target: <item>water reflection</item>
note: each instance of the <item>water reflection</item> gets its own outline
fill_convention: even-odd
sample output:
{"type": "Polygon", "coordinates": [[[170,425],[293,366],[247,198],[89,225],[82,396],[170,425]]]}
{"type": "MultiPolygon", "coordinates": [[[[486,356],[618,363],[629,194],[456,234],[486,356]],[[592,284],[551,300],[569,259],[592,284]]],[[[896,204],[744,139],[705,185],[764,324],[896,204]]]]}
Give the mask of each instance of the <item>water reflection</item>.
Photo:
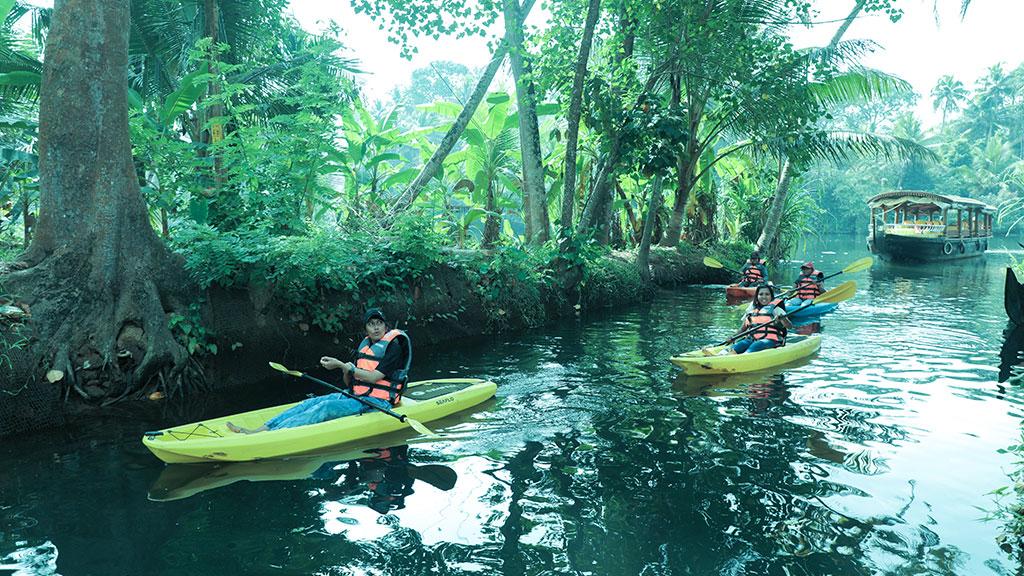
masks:
{"type": "Polygon", "coordinates": [[[167,465],[148,492],[149,499],[155,501],[169,501],[182,499],[242,481],[254,482],[310,480],[328,494],[344,493],[350,495],[365,492],[368,496],[368,506],[382,514],[405,506],[405,498],[413,494],[413,485],[417,479],[442,490],[449,490],[454,486],[457,476],[452,468],[439,464],[414,464],[409,461],[408,444],[386,448],[372,448],[356,447],[340,452],[293,458],[250,462],[167,465]]]}
{"type": "MultiPolygon", "coordinates": [[[[693,287],[659,293],[651,303],[518,334],[432,350],[418,363],[418,378],[474,374],[499,382],[498,400],[442,429],[444,440],[397,437],[304,459],[198,468],[164,467],[138,444],[138,433],[154,423],[97,421],[87,428],[0,445],[0,564],[31,564],[24,556],[49,541],[59,550],[62,574],[130,574],[144,566],[148,574],[532,574],[670,575],[679,574],[1008,574],[1016,569],[994,542],[997,528],[979,520],[993,488],[1004,485],[1012,459],[997,452],[1018,437],[1024,389],[1007,385],[999,395],[993,389],[1006,349],[1010,374],[1019,362],[1019,338],[1006,332],[1000,289],[1004,270],[993,262],[986,273],[882,265],[855,277],[859,292],[813,329],[827,332],[819,355],[771,373],[693,378],[678,375],[666,358],[733,335],[739,313],[723,304],[722,288],[693,287]]],[[[846,251],[835,244],[811,257],[824,270],[838,270],[864,254],[862,237],[846,251]]],[[[273,398],[253,399],[263,406],[289,400],[276,385],[273,398]]]]}
{"type": "Polygon", "coordinates": [[[10,576],[57,576],[57,560],[58,552],[56,546],[48,541],[34,546],[24,542],[19,542],[20,547],[0,559],[0,572],[10,576]]]}

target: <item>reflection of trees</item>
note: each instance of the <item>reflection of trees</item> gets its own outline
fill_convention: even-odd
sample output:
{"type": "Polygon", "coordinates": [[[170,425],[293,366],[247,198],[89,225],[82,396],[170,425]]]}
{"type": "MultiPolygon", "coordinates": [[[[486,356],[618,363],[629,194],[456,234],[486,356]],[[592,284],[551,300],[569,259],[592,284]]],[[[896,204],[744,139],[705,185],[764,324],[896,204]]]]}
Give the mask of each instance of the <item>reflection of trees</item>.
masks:
{"type": "Polygon", "coordinates": [[[901,265],[888,263],[884,266],[873,266],[869,272],[874,294],[896,296],[903,299],[932,303],[937,298],[958,298],[956,306],[959,313],[975,315],[991,311],[991,304],[988,299],[992,294],[991,283],[991,271],[985,258],[976,258],[952,263],[912,265],[901,265]]]}
{"type": "MultiPolygon", "coordinates": [[[[960,559],[958,552],[940,547],[937,539],[920,530],[908,533],[903,518],[857,519],[831,508],[825,501],[829,496],[854,492],[852,488],[826,481],[821,467],[805,462],[809,428],[792,424],[793,417],[829,419],[785,402],[770,407],[776,418],[748,418],[745,410],[734,410],[745,399],[737,398],[725,406],[699,398],[680,407],[625,405],[596,417],[594,439],[573,434],[556,436],[538,459],[550,476],[546,494],[533,494],[537,499],[562,501],[558,515],[566,527],[567,552],[572,568],[582,571],[599,565],[604,573],[635,574],[654,567],[677,573],[724,573],[744,567],[752,573],[777,573],[787,565],[811,573],[864,573],[875,568],[869,554],[878,548],[889,549],[908,559],[907,570],[923,567],[941,573],[960,559]]],[[[901,432],[887,431],[889,437],[901,436],[901,432]]]]}

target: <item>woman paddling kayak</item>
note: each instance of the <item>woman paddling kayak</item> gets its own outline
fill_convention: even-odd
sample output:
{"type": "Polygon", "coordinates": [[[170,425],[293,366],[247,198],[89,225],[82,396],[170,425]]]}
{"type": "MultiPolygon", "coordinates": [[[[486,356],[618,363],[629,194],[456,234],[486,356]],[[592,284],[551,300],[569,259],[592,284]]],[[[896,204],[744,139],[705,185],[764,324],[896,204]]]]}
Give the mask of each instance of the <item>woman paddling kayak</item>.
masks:
{"type": "Polygon", "coordinates": [[[775,299],[773,285],[763,285],[758,287],[751,303],[744,315],[741,328],[737,334],[757,325],[764,325],[737,342],[729,349],[732,354],[752,353],[771,348],[784,346],[787,328],[792,328],[792,324],[785,316],[785,306],[783,302],[775,299]]]}

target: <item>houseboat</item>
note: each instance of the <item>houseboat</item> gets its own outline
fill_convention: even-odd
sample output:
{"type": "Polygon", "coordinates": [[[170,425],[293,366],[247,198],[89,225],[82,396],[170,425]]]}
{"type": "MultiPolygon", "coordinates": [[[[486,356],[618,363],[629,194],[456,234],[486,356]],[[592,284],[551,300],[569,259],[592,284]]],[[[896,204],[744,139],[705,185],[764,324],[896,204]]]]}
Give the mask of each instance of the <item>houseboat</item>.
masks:
{"type": "Polygon", "coordinates": [[[978,256],[984,253],[992,236],[992,227],[996,208],[979,201],[964,197],[938,194],[921,191],[898,190],[879,194],[868,200],[870,223],[867,241],[869,250],[887,260],[910,262],[926,262],[950,260],[978,256]]]}

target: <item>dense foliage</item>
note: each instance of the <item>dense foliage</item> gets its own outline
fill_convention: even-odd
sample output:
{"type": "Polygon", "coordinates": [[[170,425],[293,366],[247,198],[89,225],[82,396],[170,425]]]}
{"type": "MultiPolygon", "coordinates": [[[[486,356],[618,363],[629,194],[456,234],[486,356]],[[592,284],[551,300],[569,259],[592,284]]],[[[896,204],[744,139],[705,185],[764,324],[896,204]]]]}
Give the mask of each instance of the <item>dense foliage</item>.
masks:
{"type": "MultiPolygon", "coordinates": [[[[416,37],[472,34],[492,37],[497,60],[509,53],[522,75],[509,93],[488,85],[473,86],[479,73],[444,61],[416,72],[411,85],[394,90],[394,104],[365,102],[359,93],[357,63],[331,30],[321,37],[308,34],[285,14],[285,0],[248,0],[230,3],[135,0],[129,69],[132,136],[137,170],[155,227],[192,262],[201,255],[207,260],[191,267],[202,284],[248,282],[263,276],[261,265],[230,247],[242,244],[252,257],[263,258],[292,246],[351,241],[381,225],[400,237],[403,222],[429,221],[439,247],[520,249],[543,242],[553,226],[579,236],[545,258],[543,247],[528,248],[540,269],[573,260],[566,247],[594,241],[629,250],[646,241],[667,246],[757,240],[784,158],[808,166],[822,159],[849,159],[829,137],[831,100],[820,95],[836,79],[853,73],[866,45],[853,43],[828,51],[794,50],[787,37],[788,27],[814,13],[810,2],[724,0],[707,5],[692,3],[562,1],[550,6],[550,25],[539,31],[518,23],[500,28],[499,21],[529,13],[532,3],[489,2],[473,4],[360,0],[354,7],[375,17],[406,52],[415,52],[416,37]],[[580,103],[578,136],[573,132],[574,186],[566,195],[567,121],[573,101],[580,103]],[[457,143],[432,173],[428,162],[447,132],[457,143]],[[593,51],[581,52],[581,17],[594,15],[593,51]],[[539,162],[543,182],[523,186],[530,162],[539,162]],[[511,51],[503,39],[521,28],[523,44],[511,51]],[[536,141],[540,158],[523,156],[524,143],[536,141]],[[479,107],[463,108],[483,89],[479,107]],[[415,201],[407,208],[397,200],[405,194],[415,201]]],[[[49,11],[15,3],[4,28],[8,53],[0,79],[7,122],[2,126],[4,175],[0,193],[5,203],[0,234],[9,253],[28,241],[35,216],[34,104],[38,86],[38,52],[44,41],[49,11]],[[15,23],[32,20],[31,33],[15,23]]],[[[777,251],[784,254],[809,228],[818,210],[806,181],[786,202],[777,251]]],[[[900,16],[893,2],[881,1],[864,7],[900,16]]],[[[860,146],[859,153],[889,153],[883,147],[860,146]]],[[[429,260],[430,247],[413,246],[429,260]]]]}
{"type": "Polygon", "coordinates": [[[942,77],[927,97],[936,111],[942,113],[942,123],[926,130],[912,112],[920,95],[883,98],[866,105],[844,108],[836,113],[836,122],[847,129],[894,135],[923,143],[937,154],[936,162],[913,160],[895,162],[872,160],[817,167],[807,176],[807,186],[822,209],[822,228],[859,233],[866,228],[867,214],[862,201],[878,192],[890,189],[923,189],[945,194],[974,197],[1001,209],[997,229],[1018,234],[1024,211],[1024,65],[1007,72],[1000,63],[989,68],[972,89],[950,76],[942,77]]]}

